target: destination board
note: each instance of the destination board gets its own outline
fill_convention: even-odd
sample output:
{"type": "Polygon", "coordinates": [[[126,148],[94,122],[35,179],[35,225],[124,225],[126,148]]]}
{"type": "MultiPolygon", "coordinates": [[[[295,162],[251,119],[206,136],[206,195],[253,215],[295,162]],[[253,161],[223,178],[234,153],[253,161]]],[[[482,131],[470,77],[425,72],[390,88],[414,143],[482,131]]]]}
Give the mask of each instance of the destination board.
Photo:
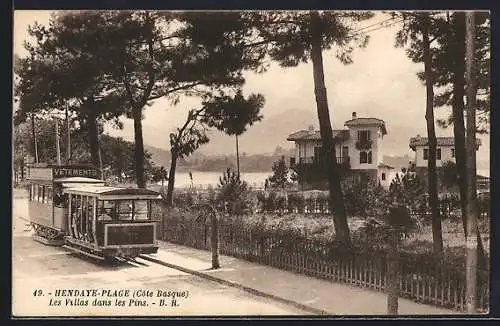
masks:
{"type": "Polygon", "coordinates": [[[53,172],[51,168],[43,167],[28,167],[28,179],[33,180],[52,180],[52,176],[53,178],[52,172],[53,172]]]}
{"type": "Polygon", "coordinates": [[[90,167],[68,166],[58,166],[53,168],[53,175],[54,179],[60,178],[71,177],[84,177],[100,179],[100,171],[94,168],[90,167]]]}

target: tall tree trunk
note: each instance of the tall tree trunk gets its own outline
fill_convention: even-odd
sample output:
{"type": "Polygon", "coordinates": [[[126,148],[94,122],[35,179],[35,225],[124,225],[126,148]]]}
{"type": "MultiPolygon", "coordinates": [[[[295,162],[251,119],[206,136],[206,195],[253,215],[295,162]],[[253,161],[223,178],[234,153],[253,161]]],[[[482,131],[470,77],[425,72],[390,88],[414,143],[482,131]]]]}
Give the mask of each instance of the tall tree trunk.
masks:
{"type": "Polygon", "coordinates": [[[173,206],[173,193],[175,180],[176,162],[177,164],[178,155],[176,150],[172,149],[171,152],[171,164],[168,177],[167,192],[166,199],[168,208],[173,206]]]}
{"type": "Polygon", "coordinates": [[[218,229],[218,225],[217,212],[215,208],[211,207],[210,215],[211,229],[211,242],[212,264],[212,269],[216,269],[220,268],[219,255],[219,251],[218,236],[219,238],[218,229]]]}
{"type": "Polygon", "coordinates": [[[387,285],[386,289],[387,295],[387,314],[392,315],[397,315],[399,306],[399,276],[400,272],[399,263],[399,239],[400,235],[398,231],[392,228],[390,238],[389,249],[387,255],[387,285]]]}
{"type": "Polygon", "coordinates": [[[431,210],[432,216],[433,254],[443,255],[443,248],[442,227],[437,189],[437,173],[436,169],[437,149],[437,142],[435,130],[433,109],[434,93],[433,87],[432,60],[430,52],[430,44],[429,35],[430,19],[428,14],[424,14],[422,24],[423,28],[422,32],[423,36],[423,51],[425,72],[426,90],[426,116],[429,150],[428,167],[428,185],[429,203],[431,210]]]}
{"type": "Polygon", "coordinates": [[[89,112],[87,118],[88,129],[89,145],[92,165],[100,170],[102,176],[102,170],[103,170],[101,154],[99,142],[99,133],[97,123],[97,119],[96,115],[91,112],[89,112]]]}
{"type": "Polygon", "coordinates": [[[56,155],[56,159],[57,165],[61,165],[61,158],[60,141],[59,126],[59,122],[57,118],[55,120],[54,118],[55,124],[55,137],[56,155]]]}
{"type": "Polygon", "coordinates": [[[142,130],[142,107],[137,106],[133,108],[134,131],[135,145],[136,180],[138,188],[146,188],[146,184],[144,164],[144,146],[142,130]]]}
{"type": "MultiPolygon", "coordinates": [[[[453,58],[453,99],[452,103],[455,149],[455,155],[457,170],[457,175],[461,201],[461,206],[462,220],[465,237],[468,235],[466,218],[467,214],[467,181],[466,164],[465,133],[464,115],[465,107],[464,101],[465,91],[465,16],[464,12],[456,12],[453,18],[453,39],[454,49],[452,54],[453,58]]],[[[476,228],[478,246],[478,266],[484,268],[487,263],[485,252],[480,233],[478,228],[476,228]]]]}
{"type": "Polygon", "coordinates": [[[476,313],[477,257],[477,217],[478,211],[477,206],[476,183],[476,121],[476,99],[477,87],[475,78],[476,74],[475,69],[474,55],[475,45],[475,37],[474,12],[468,12],[465,14],[466,22],[466,36],[467,92],[467,137],[466,141],[467,167],[467,207],[466,211],[467,215],[467,227],[468,235],[466,239],[467,249],[466,272],[466,309],[468,313],[476,313]]]}
{"type": "Polygon", "coordinates": [[[350,234],[342,195],[340,179],[337,166],[335,149],[327,99],[327,94],[324,81],[324,77],[321,44],[321,38],[322,34],[320,17],[317,11],[310,12],[312,26],[311,37],[311,57],[313,65],[313,72],[317,109],[324,154],[323,156],[324,166],[323,168],[327,175],[334,222],[335,231],[337,239],[348,245],[350,244],[350,234]]]}

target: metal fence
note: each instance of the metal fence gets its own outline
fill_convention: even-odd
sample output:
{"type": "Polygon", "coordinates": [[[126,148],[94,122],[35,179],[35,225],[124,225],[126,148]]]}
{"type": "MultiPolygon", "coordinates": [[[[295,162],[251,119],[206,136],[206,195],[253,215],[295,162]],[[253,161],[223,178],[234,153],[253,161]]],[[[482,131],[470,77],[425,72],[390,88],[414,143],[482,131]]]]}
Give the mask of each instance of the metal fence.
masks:
{"type": "MultiPolygon", "coordinates": [[[[219,225],[219,250],[221,254],[232,256],[290,271],[336,282],[340,282],[381,291],[384,291],[387,280],[386,268],[388,262],[384,252],[359,252],[342,250],[331,242],[291,235],[286,232],[250,229],[225,222],[219,225]]],[[[455,265],[428,255],[401,253],[399,257],[400,274],[400,296],[422,303],[463,311],[465,307],[465,267],[455,265]]],[[[177,218],[165,218],[164,240],[205,250],[211,249],[209,225],[190,222],[177,218]]],[[[482,270],[478,270],[477,299],[478,312],[487,312],[489,305],[489,272],[482,270]]]]}

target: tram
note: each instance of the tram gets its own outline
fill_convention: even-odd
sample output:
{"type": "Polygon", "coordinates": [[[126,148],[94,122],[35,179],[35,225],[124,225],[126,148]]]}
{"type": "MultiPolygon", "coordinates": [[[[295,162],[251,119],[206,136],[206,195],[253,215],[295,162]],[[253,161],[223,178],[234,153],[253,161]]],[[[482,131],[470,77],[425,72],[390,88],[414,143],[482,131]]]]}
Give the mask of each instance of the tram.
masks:
{"type": "Polygon", "coordinates": [[[100,175],[100,171],[92,167],[81,165],[60,166],[42,165],[28,166],[29,196],[29,219],[34,231],[34,240],[50,245],[63,246],[72,251],[91,257],[103,260],[119,257],[130,259],[142,254],[156,253],[158,249],[156,237],[157,222],[152,215],[152,203],[161,198],[160,194],[154,191],[146,189],[115,187],[106,186],[100,175]]]}

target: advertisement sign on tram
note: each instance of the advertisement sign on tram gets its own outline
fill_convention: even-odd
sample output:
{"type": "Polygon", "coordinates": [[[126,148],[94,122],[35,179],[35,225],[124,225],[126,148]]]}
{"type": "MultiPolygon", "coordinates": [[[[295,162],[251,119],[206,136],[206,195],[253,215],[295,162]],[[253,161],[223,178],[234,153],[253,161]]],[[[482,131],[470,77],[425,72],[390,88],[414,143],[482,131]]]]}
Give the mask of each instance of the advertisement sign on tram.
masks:
{"type": "Polygon", "coordinates": [[[95,168],[87,166],[73,165],[68,165],[60,166],[50,166],[42,167],[32,166],[28,168],[28,178],[32,180],[52,180],[61,178],[74,177],[84,177],[88,178],[101,179],[101,174],[99,170],[95,168]]]}

